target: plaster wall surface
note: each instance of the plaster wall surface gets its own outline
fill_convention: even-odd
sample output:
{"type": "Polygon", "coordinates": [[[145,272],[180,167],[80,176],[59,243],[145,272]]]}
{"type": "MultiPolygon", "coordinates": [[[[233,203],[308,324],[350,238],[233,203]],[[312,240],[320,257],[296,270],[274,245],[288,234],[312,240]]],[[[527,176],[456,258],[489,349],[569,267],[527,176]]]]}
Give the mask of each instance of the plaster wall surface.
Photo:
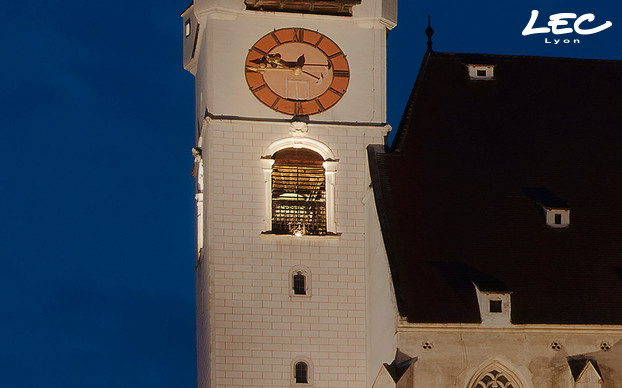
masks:
{"type": "Polygon", "coordinates": [[[477,327],[473,325],[452,326],[444,325],[406,325],[401,326],[398,332],[397,345],[401,352],[416,358],[414,373],[414,387],[462,387],[471,388],[475,377],[490,364],[500,365],[520,379],[516,383],[519,388],[572,388],[575,383],[568,364],[568,357],[587,357],[596,360],[604,376],[603,387],[622,387],[622,329],[603,326],[577,327],[547,326],[516,326],[509,329],[477,327]],[[601,345],[604,341],[613,345],[609,350],[602,350],[601,345]],[[428,351],[421,345],[427,342],[433,345],[428,351]],[[556,342],[560,348],[551,345],[556,342]]]}
{"type": "Polygon", "coordinates": [[[395,299],[391,276],[383,240],[373,193],[370,187],[365,198],[365,203],[367,211],[367,232],[366,236],[367,252],[367,290],[368,296],[367,301],[369,314],[367,318],[368,322],[368,357],[367,361],[368,377],[367,386],[371,387],[383,363],[390,363],[395,355],[396,345],[396,334],[399,316],[395,299]]]}
{"type": "Polygon", "coordinates": [[[363,200],[368,188],[366,144],[382,142],[387,127],[365,127],[310,124],[307,136],[328,145],[338,160],[335,187],[335,219],[339,236],[305,236],[301,237],[264,234],[266,197],[264,175],[261,158],[273,142],[290,136],[290,123],[264,123],[223,120],[205,120],[202,131],[203,160],[205,171],[206,235],[202,261],[198,267],[197,292],[197,315],[208,317],[210,324],[199,328],[210,333],[199,338],[199,363],[211,363],[211,377],[200,370],[208,365],[199,365],[200,386],[235,387],[263,386],[284,387],[292,385],[292,361],[301,356],[311,361],[313,387],[366,387],[367,328],[366,277],[366,211],[363,200]],[[290,269],[302,265],[310,270],[311,296],[293,296],[290,292],[290,269]]]}
{"type": "MultiPolygon", "coordinates": [[[[363,202],[369,186],[366,145],[383,143],[386,132],[386,32],[396,24],[397,0],[365,0],[354,8],[354,17],[345,17],[245,10],[244,1],[218,0],[198,0],[181,15],[192,23],[192,34],[184,39],[184,67],[195,76],[197,130],[203,168],[203,196],[204,244],[197,263],[197,304],[198,378],[200,387],[245,387],[254,386],[287,387],[293,385],[293,362],[297,359],[309,360],[312,385],[316,387],[365,387],[367,382],[368,310],[366,223],[370,217],[363,202]],[[289,27],[316,30],[332,39],[346,55],[350,69],[350,80],[346,94],[333,108],[312,117],[306,138],[325,144],[336,159],[334,214],[337,236],[279,236],[262,233],[270,223],[268,214],[269,192],[266,188],[266,156],[271,145],[290,137],[289,116],[274,111],[263,105],[249,90],[245,77],[245,61],[248,51],[260,38],[276,29],[289,27]],[[294,268],[308,269],[310,289],[307,296],[292,295],[290,275],[294,268]]],[[[387,274],[383,272],[380,284],[384,284],[387,274]]]]}
{"type": "MultiPolygon", "coordinates": [[[[207,269],[201,270],[197,267],[195,283],[196,317],[197,361],[197,375],[198,387],[205,388],[211,387],[211,368],[212,364],[211,359],[211,349],[212,339],[210,315],[210,310],[211,306],[207,300],[211,296],[208,289],[208,285],[209,273],[207,269]]],[[[208,261],[205,249],[200,259],[203,263],[208,261]]]]}
{"type": "Polygon", "coordinates": [[[354,18],[334,17],[282,13],[236,12],[196,12],[196,5],[195,10],[202,31],[197,42],[196,89],[197,117],[202,117],[206,109],[211,115],[266,119],[285,119],[286,115],[268,109],[249,92],[245,77],[244,65],[248,51],[260,38],[276,29],[294,27],[316,30],[332,39],[346,55],[350,69],[350,80],[347,91],[339,103],[329,110],[314,116],[315,120],[365,123],[369,122],[382,123],[386,122],[386,63],[385,59],[386,45],[386,26],[380,23],[372,24],[373,19],[363,21],[354,18]]]}

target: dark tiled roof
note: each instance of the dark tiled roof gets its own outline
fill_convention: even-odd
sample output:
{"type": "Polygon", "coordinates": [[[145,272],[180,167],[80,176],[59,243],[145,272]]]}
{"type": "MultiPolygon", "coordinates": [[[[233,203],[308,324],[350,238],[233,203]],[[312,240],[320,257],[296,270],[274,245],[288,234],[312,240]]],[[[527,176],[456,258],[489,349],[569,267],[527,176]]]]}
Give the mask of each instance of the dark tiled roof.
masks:
{"type": "Polygon", "coordinates": [[[473,283],[485,291],[512,292],[512,323],[622,324],[622,145],[622,61],[609,61],[509,56],[427,53],[391,150],[379,145],[368,147],[373,186],[400,314],[412,322],[481,322],[473,283]],[[545,224],[542,206],[570,208],[569,228],[551,228],[545,224]],[[469,80],[466,64],[495,64],[495,80],[469,80]]]}

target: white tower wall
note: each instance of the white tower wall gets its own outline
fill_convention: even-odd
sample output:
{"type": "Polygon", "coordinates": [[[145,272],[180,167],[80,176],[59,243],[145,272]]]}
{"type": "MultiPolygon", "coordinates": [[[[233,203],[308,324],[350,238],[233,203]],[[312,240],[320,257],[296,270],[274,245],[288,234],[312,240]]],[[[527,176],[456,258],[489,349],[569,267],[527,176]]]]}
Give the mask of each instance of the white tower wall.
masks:
{"type": "Polygon", "coordinates": [[[363,202],[369,192],[366,145],[383,143],[389,128],[386,124],[386,34],[395,24],[396,0],[363,0],[351,17],[275,12],[247,11],[242,0],[200,0],[181,15],[191,25],[191,34],[184,39],[184,67],[196,76],[197,145],[201,155],[197,157],[199,229],[204,231],[199,238],[197,269],[197,322],[198,378],[200,387],[288,387],[294,384],[292,367],[297,359],[309,364],[310,385],[317,387],[367,387],[379,370],[368,371],[369,317],[368,289],[371,275],[368,266],[367,227],[370,201],[363,202]],[[293,130],[290,116],[269,109],[250,92],[244,76],[244,64],[249,48],[267,33],[287,26],[315,30],[331,38],[346,55],[350,69],[350,80],[346,94],[335,106],[310,118],[306,133],[293,130]],[[302,236],[266,234],[269,217],[270,192],[269,187],[270,163],[266,161],[279,146],[315,147],[331,155],[327,190],[334,187],[334,222],[336,235],[302,236]],[[291,271],[295,268],[306,268],[309,290],[308,296],[291,295],[291,271]]]}

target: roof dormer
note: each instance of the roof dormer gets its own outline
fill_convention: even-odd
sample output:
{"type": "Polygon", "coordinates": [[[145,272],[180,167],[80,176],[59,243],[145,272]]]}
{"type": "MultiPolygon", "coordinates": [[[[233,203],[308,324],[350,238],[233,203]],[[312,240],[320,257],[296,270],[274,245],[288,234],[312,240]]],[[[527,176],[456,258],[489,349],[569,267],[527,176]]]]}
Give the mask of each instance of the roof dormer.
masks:
{"type": "Polygon", "coordinates": [[[570,224],[570,208],[567,203],[552,192],[546,188],[539,187],[537,188],[525,188],[524,191],[541,209],[545,219],[546,225],[555,228],[567,228],[570,224]]]}
{"type": "Polygon", "coordinates": [[[566,208],[561,208],[543,207],[545,214],[546,220],[546,224],[551,227],[560,228],[564,228],[569,226],[570,222],[570,209],[566,208]]]}
{"type": "Polygon", "coordinates": [[[493,326],[502,327],[511,325],[511,301],[510,296],[511,292],[508,290],[490,290],[484,287],[481,287],[474,283],[480,311],[480,316],[482,321],[482,325],[487,326],[493,326]]]}
{"type": "Polygon", "coordinates": [[[471,80],[494,80],[494,65],[471,64],[467,64],[469,76],[471,80]]]}

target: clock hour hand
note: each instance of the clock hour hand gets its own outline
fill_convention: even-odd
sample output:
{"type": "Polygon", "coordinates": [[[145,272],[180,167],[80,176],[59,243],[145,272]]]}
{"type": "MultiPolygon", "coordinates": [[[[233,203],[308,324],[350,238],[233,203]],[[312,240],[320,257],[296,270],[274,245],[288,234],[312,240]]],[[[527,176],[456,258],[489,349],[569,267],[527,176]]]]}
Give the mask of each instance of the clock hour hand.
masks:
{"type": "Polygon", "coordinates": [[[323,81],[325,71],[331,68],[331,63],[323,64],[305,64],[305,58],[304,54],[301,54],[296,61],[287,61],[283,60],[280,53],[273,54],[268,54],[259,59],[251,61],[259,66],[247,66],[246,70],[257,72],[262,74],[266,72],[281,71],[290,71],[297,76],[303,74],[314,79],[318,85],[323,81]],[[319,76],[313,73],[322,72],[319,76]]]}
{"type": "Polygon", "coordinates": [[[296,63],[296,67],[301,68],[305,65],[305,57],[303,53],[297,60],[296,63]]]}
{"type": "Polygon", "coordinates": [[[283,60],[280,53],[273,54],[268,54],[261,59],[269,65],[274,68],[282,68],[289,69],[302,68],[305,64],[305,58],[304,54],[300,55],[296,61],[289,61],[283,60]]]}
{"type": "Polygon", "coordinates": [[[291,72],[295,70],[295,69],[286,68],[280,67],[269,67],[258,65],[260,66],[246,66],[246,70],[255,72],[259,73],[270,72],[291,72]]]}

